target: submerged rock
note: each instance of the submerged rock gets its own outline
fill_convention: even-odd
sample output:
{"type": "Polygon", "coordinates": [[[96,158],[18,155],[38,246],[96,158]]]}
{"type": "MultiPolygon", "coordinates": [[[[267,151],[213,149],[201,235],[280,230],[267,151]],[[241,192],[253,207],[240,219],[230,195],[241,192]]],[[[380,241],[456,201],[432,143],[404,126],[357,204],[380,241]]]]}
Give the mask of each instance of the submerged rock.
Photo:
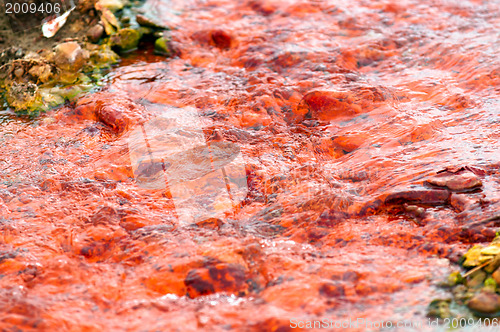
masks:
{"type": "Polygon", "coordinates": [[[348,92],[338,91],[322,90],[320,91],[314,91],[307,93],[297,107],[291,119],[294,122],[299,122],[303,120],[307,117],[322,121],[329,121],[339,119],[352,118],[362,113],[362,109],[355,101],[353,97],[348,92]]]}
{"type": "Polygon", "coordinates": [[[477,175],[471,172],[466,171],[456,174],[450,174],[449,172],[445,172],[427,179],[427,183],[441,187],[446,187],[451,190],[456,191],[460,191],[467,190],[483,186],[482,185],[482,182],[477,175]]]}

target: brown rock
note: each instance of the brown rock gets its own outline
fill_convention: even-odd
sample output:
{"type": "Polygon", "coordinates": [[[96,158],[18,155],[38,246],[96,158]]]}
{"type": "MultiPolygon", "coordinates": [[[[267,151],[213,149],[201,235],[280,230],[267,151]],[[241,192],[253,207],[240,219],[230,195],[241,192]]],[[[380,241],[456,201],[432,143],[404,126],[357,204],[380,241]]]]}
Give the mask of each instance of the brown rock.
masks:
{"type": "Polygon", "coordinates": [[[77,42],[67,42],[57,45],[55,48],[55,53],[54,60],[57,66],[62,69],[72,72],[78,72],[89,58],[89,54],[88,51],[82,49],[77,42]]]}
{"type": "Polygon", "coordinates": [[[500,295],[492,292],[487,292],[483,291],[475,295],[468,301],[467,305],[470,309],[480,313],[487,314],[492,314],[497,313],[500,309],[500,295]]]}
{"type": "Polygon", "coordinates": [[[144,15],[140,14],[137,14],[136,16],[136,20],[138,24],[142,26],[160,29],[167,29],[169,28],[165,26],[144,15]]]}
{"type": "Polygon", "coordinates": [[[104,33],[104,28],[101,24],[97,24],[87,30],[87,37],[90,41],[94,43],[98,42],[103,35],[104,33]]]}
{"type": "Polygon", "coordinates": [[[423,204],[434,205],[445,204],[448,200],[449,196],[449,192],[445,190],[410,190],[408,191],[404,191],[392,193],[386,196],[384,202],[386,206],[393,205],[399,205],[405,203],[418,203],[423,204]]]}

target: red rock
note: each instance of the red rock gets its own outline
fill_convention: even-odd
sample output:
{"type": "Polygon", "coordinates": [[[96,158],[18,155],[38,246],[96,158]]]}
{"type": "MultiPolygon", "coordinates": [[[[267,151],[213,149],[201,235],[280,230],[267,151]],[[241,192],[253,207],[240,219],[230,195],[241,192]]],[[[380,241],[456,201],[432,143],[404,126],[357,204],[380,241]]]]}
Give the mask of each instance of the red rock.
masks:
{"type": "Polygon", "coordinates": [[[231,35],[227,32],[223,30],[216,30],[212,31],[211,36],[213,42],[217,48],[222,49],[227,49],[231,47],[233,39],[231,35]]]}
{"type": "Polygon", "coordinates": [[[483,186],[482,185],[482,182],[477,175],[468,171],[452,174],[448,173],[450,172],[445,172],[437,175],[426,180],[426,182],[434,185],[442,187],[446,187],[451,190],[456,191],[461,191],[483,186]]]}
{"type": "Polygon", "coordinates": [[[362,109],[355,101],[352,95],[346,92],[322,90],[324,91],[312,91],[305,95],[297,107],[296,113],[300,119],[300,115],[309,115],[313,119],[324,121],[340,120],[354,117],[362,113],[362,109]]]}
{"type": "Polygon", "coordinates": [[[220,263],[206,268],[194,269],[189,272],[185,280],[188,295],[192,298],[219,292],[227,292],[239,295],[245,295],[248,291],[248,286],[246,283],[246,272],[242,265],[231,263],[232,264],[220,263]]]}

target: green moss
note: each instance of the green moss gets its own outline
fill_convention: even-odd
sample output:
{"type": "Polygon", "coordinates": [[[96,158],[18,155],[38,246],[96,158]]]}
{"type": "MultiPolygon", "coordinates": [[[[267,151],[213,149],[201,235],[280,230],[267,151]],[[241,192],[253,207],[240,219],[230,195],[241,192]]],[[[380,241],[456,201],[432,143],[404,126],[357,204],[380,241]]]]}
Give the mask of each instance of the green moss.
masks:
{"type": "Polygon", "coordinates": [[[155,53],[168,56],[171,56],[172,54],[171,50],[168,43],[169,42],[169,38],[165,36],[163,36],[155,40],[155,53]]]}
{"type": "Polygon", "coordinates": [[[118,32],[110,37],[110,43],[113,48],[117,48],[121,52],[125,52],[130,51],[137,48],[139,41],[141,37],[141,33],[139,31],[132,28],[125,28],[118,31],[118,32]]]}

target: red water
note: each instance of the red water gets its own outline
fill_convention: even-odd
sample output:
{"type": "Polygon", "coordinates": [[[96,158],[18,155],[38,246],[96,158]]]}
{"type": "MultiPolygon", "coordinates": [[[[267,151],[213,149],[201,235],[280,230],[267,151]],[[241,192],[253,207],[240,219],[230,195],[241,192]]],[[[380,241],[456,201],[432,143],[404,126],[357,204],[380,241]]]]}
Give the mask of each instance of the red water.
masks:
{"type": "MultiPolygon", "coordinates": [[[[183,1],[149,0],[157,19],[175,26],[171,34],[176,57],[167,59],[143,50],[126,58],[109,76],[109,84],[100,92],[31,122],[9,121],[0,126],[0,325],[2,330],[133,331],[189,331],[194,330],[289,331],[291,320],[354,320],[427,322],[426,305],[434,298],[447,295],[434,284],[458,266],[453,264],[470,245],[493,239],[495,226],[477,223],[500,212],[499,148],[500,70],[500,1],[462,1],[183,1]],[[224,140],[238,144],[245,161],[249,193],[243,202],[220,219],[188,224],[179,221],[169,190],[140,189],[133,177],[127,142],[131,127],[152,117],[151,107],[195,107],[204,121],[206,140],[224,140]],[[424,184],[444,168],[451,177],[474,173],[483,185],[458,194],[424,184]]],[[[368,330],[364,324],[348,330],[368,330]]]]}

